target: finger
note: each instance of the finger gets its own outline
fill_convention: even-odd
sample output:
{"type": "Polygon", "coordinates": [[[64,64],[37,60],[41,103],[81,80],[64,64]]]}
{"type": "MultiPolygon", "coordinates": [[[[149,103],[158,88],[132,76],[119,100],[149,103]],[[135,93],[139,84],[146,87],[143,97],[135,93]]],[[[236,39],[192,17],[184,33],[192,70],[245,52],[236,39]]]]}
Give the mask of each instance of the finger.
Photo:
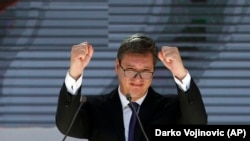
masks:
{"type": "Polygon", "coordinates": [[[171,63],[172,59],[168,57],[164,56],[162,52],[159,52],[158,54],[158,58],[161,60],[164,65],[168,65],[166,64],[171,63]]]}
{"type": "Polygon", "coordinates": [[[72,50],[77,50],[81,48],[83,48],[88,45],[88,42],[83,42],[78,44],[77,44],[72,47],[72,50]]]}
{"type": "Polygon", "coordinates": [[[88,45],[90,44],[86,41],[83,42],[78,44],[81,45],[88,45]]]}
{"type": "Polygon", "coordinates": [[[158,58],[163,62],[169,63],[170,62],[173,60],[171,56],[172,56],[172,54],[171,49],[170,51],[168,47],[168,49],[164,48],[167,50],[162,50],[162,51],[158,53],[158,58]]]}
{"type": "Polygon", "coordinates": [[[162,53],[163,52],[158,52],[158,57],[167,68],[168,68],[168,63],[165,59],[165,58],[162,53]]]}
{"type": "Polygon", "coordinates": [[[88,45],[88,49],[89,53],[86,55],[84,60],[87,62],[89,62],[91,59],[93,55],[94,51],[93,47],[91,46],[93,45],[88,45]]]}
{"type": "Polygon", "coordinates": [[[92,57],[94,52],[94,49],[91,44],[90,46],[89,44],[88,49],[88,53],[89,51],[88,55],[91,57],[92,57]]]}
{"type": "Polygon", "coordinates": [[[173,57],[173,52],[169,51],[168,51],[164,53],[163,56],[164,60],[169,63],[170,62],[174,60],[173,57]]]}
{"type": "Polygon", "coordinates": [[[163,53],[167,52],[173,49],[173,47],[167,46],[163,46],[161,50],[163,53]]]}
{"type": "Polygon", "coordinates": [[[162,53],[163,52],[158,52],[158,57],[163,63],[164,59],[162,53]]]}
{"type": "Polygon", "coordinates": [[[88,49],[87,44],[77,44],[79,45],[74,45],[72,48],[72,54],[79,55],[80,54],[84,55],[88,54],[88,49]]]}

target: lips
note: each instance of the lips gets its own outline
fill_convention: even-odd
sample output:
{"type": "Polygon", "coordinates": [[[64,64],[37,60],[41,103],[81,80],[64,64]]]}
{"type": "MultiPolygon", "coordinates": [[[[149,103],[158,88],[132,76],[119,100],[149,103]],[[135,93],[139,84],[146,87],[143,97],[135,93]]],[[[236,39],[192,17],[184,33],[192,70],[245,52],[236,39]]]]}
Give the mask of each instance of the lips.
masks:
{"type": "Polygon", "coordinates": [[[142,87],[144,85],[142,84],[131,83],[129,84],[133,87],[142,87]]]}

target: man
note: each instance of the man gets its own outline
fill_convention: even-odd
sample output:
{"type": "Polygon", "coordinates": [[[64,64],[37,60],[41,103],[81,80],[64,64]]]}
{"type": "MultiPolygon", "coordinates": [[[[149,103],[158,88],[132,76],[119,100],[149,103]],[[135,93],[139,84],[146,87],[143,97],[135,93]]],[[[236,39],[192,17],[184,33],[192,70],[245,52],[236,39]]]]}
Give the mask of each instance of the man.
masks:
{"type": "MultiPolygon", "coordinates": [[[[138,112],[141,123],[146,134],[150,139],[150,126],[156,124],[207,124],[207,116],[200,92],[194,81],[191,77],[188,71],[183,64],[178,48],[174,47],[163,46],[159,53],[154,41],[149,37],[143,34],[134,34],[125,39],[121,44],[117,54],[117,58],[115,62],[115,71],[118,77],[119,83],[116,88],[108,94],[104,94],[97,96],[88,96],[86,102],[79,112],[69,133],[69,136],[80,138],[85,138],[91,141],[130,141],[130,134],[134,135],[134,141],[143,141],[147,138],[140,127],[138,120],[134,130],[130,133],[130,118],[133,112],[130,106],[128,106],[129,102],[126,98],[131,98],[131,101],[139,104],[139,108],[138,112]],[[156,63],[159,58],[164,65],[172,74],[177,86],[178,95],[159,95],[151,86],[156,63]]],[[[65,135],[75,114],[80,104],[81,88],[83,74],[85,69],[89,63],[94,52],[92,45],[86,42],[72,46],[70,68],[66,76],[65,81],[61,89],[58,104],[56,116],[56,124],[58,129],[65,135]]]]}

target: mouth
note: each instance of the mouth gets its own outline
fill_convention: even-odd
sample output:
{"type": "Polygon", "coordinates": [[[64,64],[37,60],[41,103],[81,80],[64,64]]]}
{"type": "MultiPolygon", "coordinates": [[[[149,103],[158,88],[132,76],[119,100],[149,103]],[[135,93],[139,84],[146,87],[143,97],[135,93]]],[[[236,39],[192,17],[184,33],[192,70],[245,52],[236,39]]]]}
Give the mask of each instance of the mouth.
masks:
{"type": "Polygon", "coordinates": [[[130,85],[133,87],[137,88],[141,88],[143,85],[144,84],[140,84],[132,83],[130,85]]]}

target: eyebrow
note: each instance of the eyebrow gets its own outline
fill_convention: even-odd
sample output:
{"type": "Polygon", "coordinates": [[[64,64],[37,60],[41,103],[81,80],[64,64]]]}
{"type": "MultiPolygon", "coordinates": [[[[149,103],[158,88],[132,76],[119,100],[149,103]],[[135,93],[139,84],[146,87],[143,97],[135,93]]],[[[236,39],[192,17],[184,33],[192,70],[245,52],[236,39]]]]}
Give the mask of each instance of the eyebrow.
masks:
{"type": "MultiPolygon", "coordinates": [[[[125,65],[123,66],[127,68],[125,69],[134,69],[135,66],[129,65],[125,65]]],[[[150,67],[146,67],[142,69],[145,70],[151,71],[152,68],[150,67]]],[[[136,70],[136,69],[135,68],[135,70],[136,70]]]]}

